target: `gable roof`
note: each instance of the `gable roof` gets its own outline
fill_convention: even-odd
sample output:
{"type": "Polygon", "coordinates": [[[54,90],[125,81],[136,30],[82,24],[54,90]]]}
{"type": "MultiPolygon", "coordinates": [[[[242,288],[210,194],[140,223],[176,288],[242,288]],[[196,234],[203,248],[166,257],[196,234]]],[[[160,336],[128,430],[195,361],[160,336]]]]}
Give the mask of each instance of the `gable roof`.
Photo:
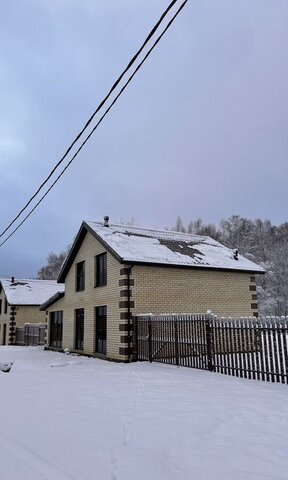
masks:
{"type": "Polygon", "coordinates": [[[9,279],[1,279],[0,281],[9,305],[40,305],[57,292],[63,292],[66,285],[57,282],[56,280],[48,280],[26,279],[14,279],[14,283],[9,279]]]}
{"type": "Polygon", "coordinates": [[[239,271],[255,273],[265,273],[264,269],[239,254],[237,261],[234,257],[234,251],[209,237],[163,230],[156,230],[123,225],[111,224],[108,227],[99,222],[83,221],[74,243],[62,267],[58,280],[63,282],[88,231],[121,263],[136,264],[145,264],[153,266],[159,265],[166,266],[239,271]]]}

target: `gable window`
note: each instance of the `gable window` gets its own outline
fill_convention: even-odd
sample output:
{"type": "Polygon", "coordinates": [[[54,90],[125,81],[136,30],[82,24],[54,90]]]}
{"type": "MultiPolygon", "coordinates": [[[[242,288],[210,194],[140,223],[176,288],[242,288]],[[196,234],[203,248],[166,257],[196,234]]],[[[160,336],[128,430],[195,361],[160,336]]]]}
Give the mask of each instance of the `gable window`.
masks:
{"type": "Polygon", "coordinates": [[[8,309],[8,305],[7,298],[5,298],[4,307],[4,314],[7,314],[8,309]]]}
{"type": "Polygon", "coordinates": [[[95,257],[95,286],[98,287],[107,285],[107,253],[103,253],[95,257]]]}
{"type": "Polygon", "coordinates": [[[50,312],[50,345],[51,347],[60,348],[62,347],[62,343],[63,321],[63,311],[58,311],[54,312],[50,312]]]}
{"type": "Polygon", "coordinates": [[[76,264],[76,291],[83,291],[85,288],[85,261],[83,261],[76,264]]]}

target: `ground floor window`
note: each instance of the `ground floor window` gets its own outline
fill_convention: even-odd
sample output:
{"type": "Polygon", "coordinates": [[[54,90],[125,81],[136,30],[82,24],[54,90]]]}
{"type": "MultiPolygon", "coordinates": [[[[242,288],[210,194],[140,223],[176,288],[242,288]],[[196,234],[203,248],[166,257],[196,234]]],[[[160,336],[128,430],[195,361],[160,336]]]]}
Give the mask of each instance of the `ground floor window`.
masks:
{"type": "Polygon", "coordinates": [[[75,312],[75,349],[78,350],[83,350],[84,346],[84,309],[82,308],[80,309],[76,309],[75,312]]]}
{"type": "Polygon", "coordinates": [[[6,345],[6,323],[4,324],[3,325],[2,340],[2,345],[6,345]]]}
{"type": "Polygon", "coordinates": [[[62,348],[63,323],[63,311],[57,311],[55,312],[51,312],[50,315],[50,346],[53,347],[58,348],[62,348]]]}
{"type": "Polygon", "coordinates": [[[96,325],[96,329],[95,348],[96,353],[100,353],[106,355],[107,333],[107,307],[105,306],[100,306],[95,308],[96,325]]]}

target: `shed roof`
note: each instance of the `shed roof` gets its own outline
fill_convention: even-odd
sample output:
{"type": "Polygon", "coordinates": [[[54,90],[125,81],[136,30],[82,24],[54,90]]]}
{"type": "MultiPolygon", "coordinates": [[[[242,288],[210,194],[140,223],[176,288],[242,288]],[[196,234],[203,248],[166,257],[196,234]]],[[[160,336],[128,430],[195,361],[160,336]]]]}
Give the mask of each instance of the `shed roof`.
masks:
{"type": "Polygon", "coordinates": [[[59,283],[55,280],[20,279],[14,279],[13,283],[11,279],[1,278],[0,281],[9,305],[41,305],[49,298],[58,292],[63,292],[65,288],[64,284],[59,283]]]}

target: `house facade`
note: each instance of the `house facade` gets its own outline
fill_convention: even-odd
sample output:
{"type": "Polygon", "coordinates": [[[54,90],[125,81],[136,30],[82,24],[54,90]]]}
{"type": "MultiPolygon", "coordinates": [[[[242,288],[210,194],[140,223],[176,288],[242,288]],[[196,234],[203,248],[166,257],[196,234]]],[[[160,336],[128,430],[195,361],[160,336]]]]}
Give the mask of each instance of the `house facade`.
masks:
{"type": "Polygon", "coordinates": [[[40,305],[46,300],[51,297],[54,293],[64,289],[64,285],[61,285],[55,281],[47,280],[16,279],[13,277],[10,279],[4,278],[0,279],[0,345],[11,345],[15,343],[16,333],[16,328],[24,326],[27,323],[45,323],[45,313],[39,310],[40,305]]]}
{"type": "Polygon", "coordinates": [[[208,309],[219,315],[257,315],[257,304],[255,274],[264,273],[262,268],[208,237],[183,234],[177,232],[159,231],[120,225],[109,225],[107,220],[105,224],[96,222],[83,222],[68,256],[59,275],[58,281],[65,283],[65,295],[60,293],[55,295],[41,306],[41,310],[46,312],[48,327],[47,343],[50,348],[64,349],[114,360],[127,361],[131,353],[131,320],[134,315],[150,313],[156,314],[171,313],[205,313],[208,309]]]}

